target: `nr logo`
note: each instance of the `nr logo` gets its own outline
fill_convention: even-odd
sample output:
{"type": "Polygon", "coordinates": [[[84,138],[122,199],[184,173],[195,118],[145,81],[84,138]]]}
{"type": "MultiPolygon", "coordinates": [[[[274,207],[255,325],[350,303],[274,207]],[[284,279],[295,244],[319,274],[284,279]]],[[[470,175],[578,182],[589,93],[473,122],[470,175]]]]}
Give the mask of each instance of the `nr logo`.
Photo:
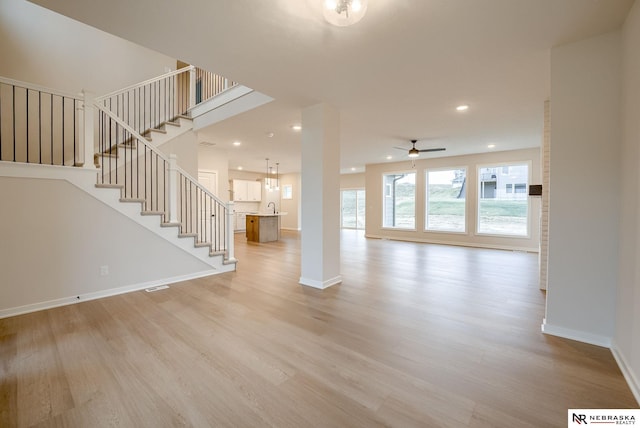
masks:
{"type": "Polygon", "coordinates": [[[586,415],[573,413],[573,422],[579,424],[587,424],[586,415]]]}

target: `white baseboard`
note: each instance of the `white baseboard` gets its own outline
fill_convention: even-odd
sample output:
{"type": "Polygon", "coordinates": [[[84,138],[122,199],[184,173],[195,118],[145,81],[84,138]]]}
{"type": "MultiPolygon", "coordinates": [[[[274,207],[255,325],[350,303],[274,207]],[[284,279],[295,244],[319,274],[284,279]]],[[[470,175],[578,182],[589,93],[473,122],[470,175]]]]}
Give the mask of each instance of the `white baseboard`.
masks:
{"type": "Polygon", "coordinates": [[[428,239],[409,237],[405,238],[396,236],[392,237],[383,235],[368,234],[364,233],[366,238],[412,242],[431,244],[446,245],[466,247],[491,249],[511,251],[518,251],[532,253],[538,253],[540,249],[534,248],[505,245],[499,245],[480,243],[466,242],[447,240],[428,239]]]}
{"type": "Polygon", "coordinates": [[[335,277],[324,281],[319,281],[306,278],[300,276],[299,282],[300,284],[318,289],[325,289],[331,286],[341,283],[343,278],[339,275],[335,277]]]}
{"type": "Polygon", "coordinates": [[[610,348],[613,355],[617,363],[639,406],[640,406],[640,383],[638,380],[638,378],[624,356],[621,352],[614,339],[610,348]]]}
{"type": "Polygon", "coordinates": [[[592,334],[587,332],[551,325],[544,320],[541,328],[543,333],[568,339],[582,342],[598,346],[609,348],[611,347],[611,338],[606,336],[592,334]]]}
{"type": "Polygon", "coordinates": [[[14,316],[58,307],[101,298],[113,296],[130,292],[137,291],[152,287],[180,282],[212,275],[220,272],[216,270],[209,270],[199,272],[151,281],[143,283],[129,285],[121,287],[67,297],[12,308],[0,309],[0,319],[14,316]]]}

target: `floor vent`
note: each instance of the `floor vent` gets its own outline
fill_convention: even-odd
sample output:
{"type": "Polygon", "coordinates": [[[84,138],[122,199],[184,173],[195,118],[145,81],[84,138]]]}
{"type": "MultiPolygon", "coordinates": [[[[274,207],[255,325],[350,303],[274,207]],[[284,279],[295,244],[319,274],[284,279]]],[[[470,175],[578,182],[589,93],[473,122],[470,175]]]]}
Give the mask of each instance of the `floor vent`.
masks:
{"type": "Polygon", "coordinates": [[[167,285],[162,285],[158,286],[147,288],[144,290],[147,292],[153,292],[165,289],[167,289],[170,287],[167,285]]]}

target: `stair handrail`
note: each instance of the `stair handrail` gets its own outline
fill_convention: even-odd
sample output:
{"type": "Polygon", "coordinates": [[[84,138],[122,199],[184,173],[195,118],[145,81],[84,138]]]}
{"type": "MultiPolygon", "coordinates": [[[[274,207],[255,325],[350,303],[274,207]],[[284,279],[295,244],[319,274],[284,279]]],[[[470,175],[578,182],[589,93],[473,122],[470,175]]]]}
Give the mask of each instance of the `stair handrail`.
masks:
{"type": "Polygon", "coordinates": [[[73,93],[65,91],[53,89],[35,84],[31,83],[0,76],[0,82],[5,84],[31,90],[38,91],[63,97],[68,98],[74,99],[79,101],[83,101],[83,97],[81,93],[73,93]]]}
{"type": "Polygon", "coordinates": [[[184,67],[144,81],[136,83],[101,96],[95,98],[95,102],[100,102],[112,97],[116,96],[134,89],[143,86],[166,79],[166,78],[179,75],[188,71],[195,70],[195,66],[191,65],[184,67]]]}
{"type": "MultiPolygon", "coordinates": [[[[178,166],[175,155],[166,155],[149,142],[133,128],[106,107],[98,103],[93,104],[98,112],[126,132],[139,144],[163,164],[162,182],[166,184],[166,174],[168,174],[168,188],[162,192],[164,201],[163,205],[164,223],[180,223],[182,233],[190,234],[195,233],[194,237],[198,243],[208,243],[212,251],[223,251],[227,260],[235,263],[232,220],[233,202],[225,202],[212,193],[187,172],[178,166]],[[207,219],[197,208],[197,199],[205,203],[205,208],[208,200],[210,209],[215,208],[217,216],[212,214],[216,219],[207,219]],[[186,214],[193,208],[192,202],[196,203],[195,217],[186,214]],[[195,191],[196,199],[190,199],[195,191]],[[182,188],[187,192],[183,197],[182,188]]],[[[158,212],[158,195],[156,191],[155,208],[152,190],[149,201],[150,207],[144,211],[158,212]]],[[[130,190],[130,198],[137,199],[139,188],[134,192],[133,175],[129,178],[130,190]]],[[[124,184],[123,193],[127,194],[127,168],[124,167],[124,184]]],[[[116,169],[116,183],[111,182],[111,172],[107,184],[118,184],[117,178],[118,174],[116,169]]],[[[104,185],[104,175],[98,173],[98,182],[102,176],[104,185]]],[[[156,182],[156,189],[161,186],[161,182],[156,182]]],[[[153,181],[153,166],[151,166],[151,177],[153,181]]],[[[111,142],[107,148],[113,147],[111,142]]],[[[147,195],[145,186],[145,201],[147,195]]]]}
{"type": "MultiPolygon", "coordinates": [[[[171,158],[160,151],[136,131],[122,120],[115,114],[103,106],[96,102],[94,106],[101,111],[102,111],[126,130],[135,138],[152,152],[164,161],[169,162],[171,158]]],[[[178,166],[175,169],[191,181],[206,194],[211,197],[217,202],[226,206],[228,203],[222,200],[207,189],[185,170],[178,166]]]]}
{"type": "MultiPolygon", "coordinates": [[[[86,164],[86,150],[83,136],[84,98],[82,94],[49,88],[44,86],[0,76],[0,98],[4,95],[0,113],[5,114],[0,119],[3,132],[0,136],[0,161],[80,167],[86,164]]],[[[93,155],[93,147],[88,151],[93,155]]]]}

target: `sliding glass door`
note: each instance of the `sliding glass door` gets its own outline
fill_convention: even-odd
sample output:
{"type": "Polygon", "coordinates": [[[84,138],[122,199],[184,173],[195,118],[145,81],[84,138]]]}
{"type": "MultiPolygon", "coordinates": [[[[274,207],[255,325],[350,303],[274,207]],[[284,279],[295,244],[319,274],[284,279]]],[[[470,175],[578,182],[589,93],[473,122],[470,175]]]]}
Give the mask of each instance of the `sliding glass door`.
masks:
{"type": "Polygon", "coordinates": [[[364,229],[365,225],[365,189],[350,189],[341,191],[341,228],[364,229]]]}

